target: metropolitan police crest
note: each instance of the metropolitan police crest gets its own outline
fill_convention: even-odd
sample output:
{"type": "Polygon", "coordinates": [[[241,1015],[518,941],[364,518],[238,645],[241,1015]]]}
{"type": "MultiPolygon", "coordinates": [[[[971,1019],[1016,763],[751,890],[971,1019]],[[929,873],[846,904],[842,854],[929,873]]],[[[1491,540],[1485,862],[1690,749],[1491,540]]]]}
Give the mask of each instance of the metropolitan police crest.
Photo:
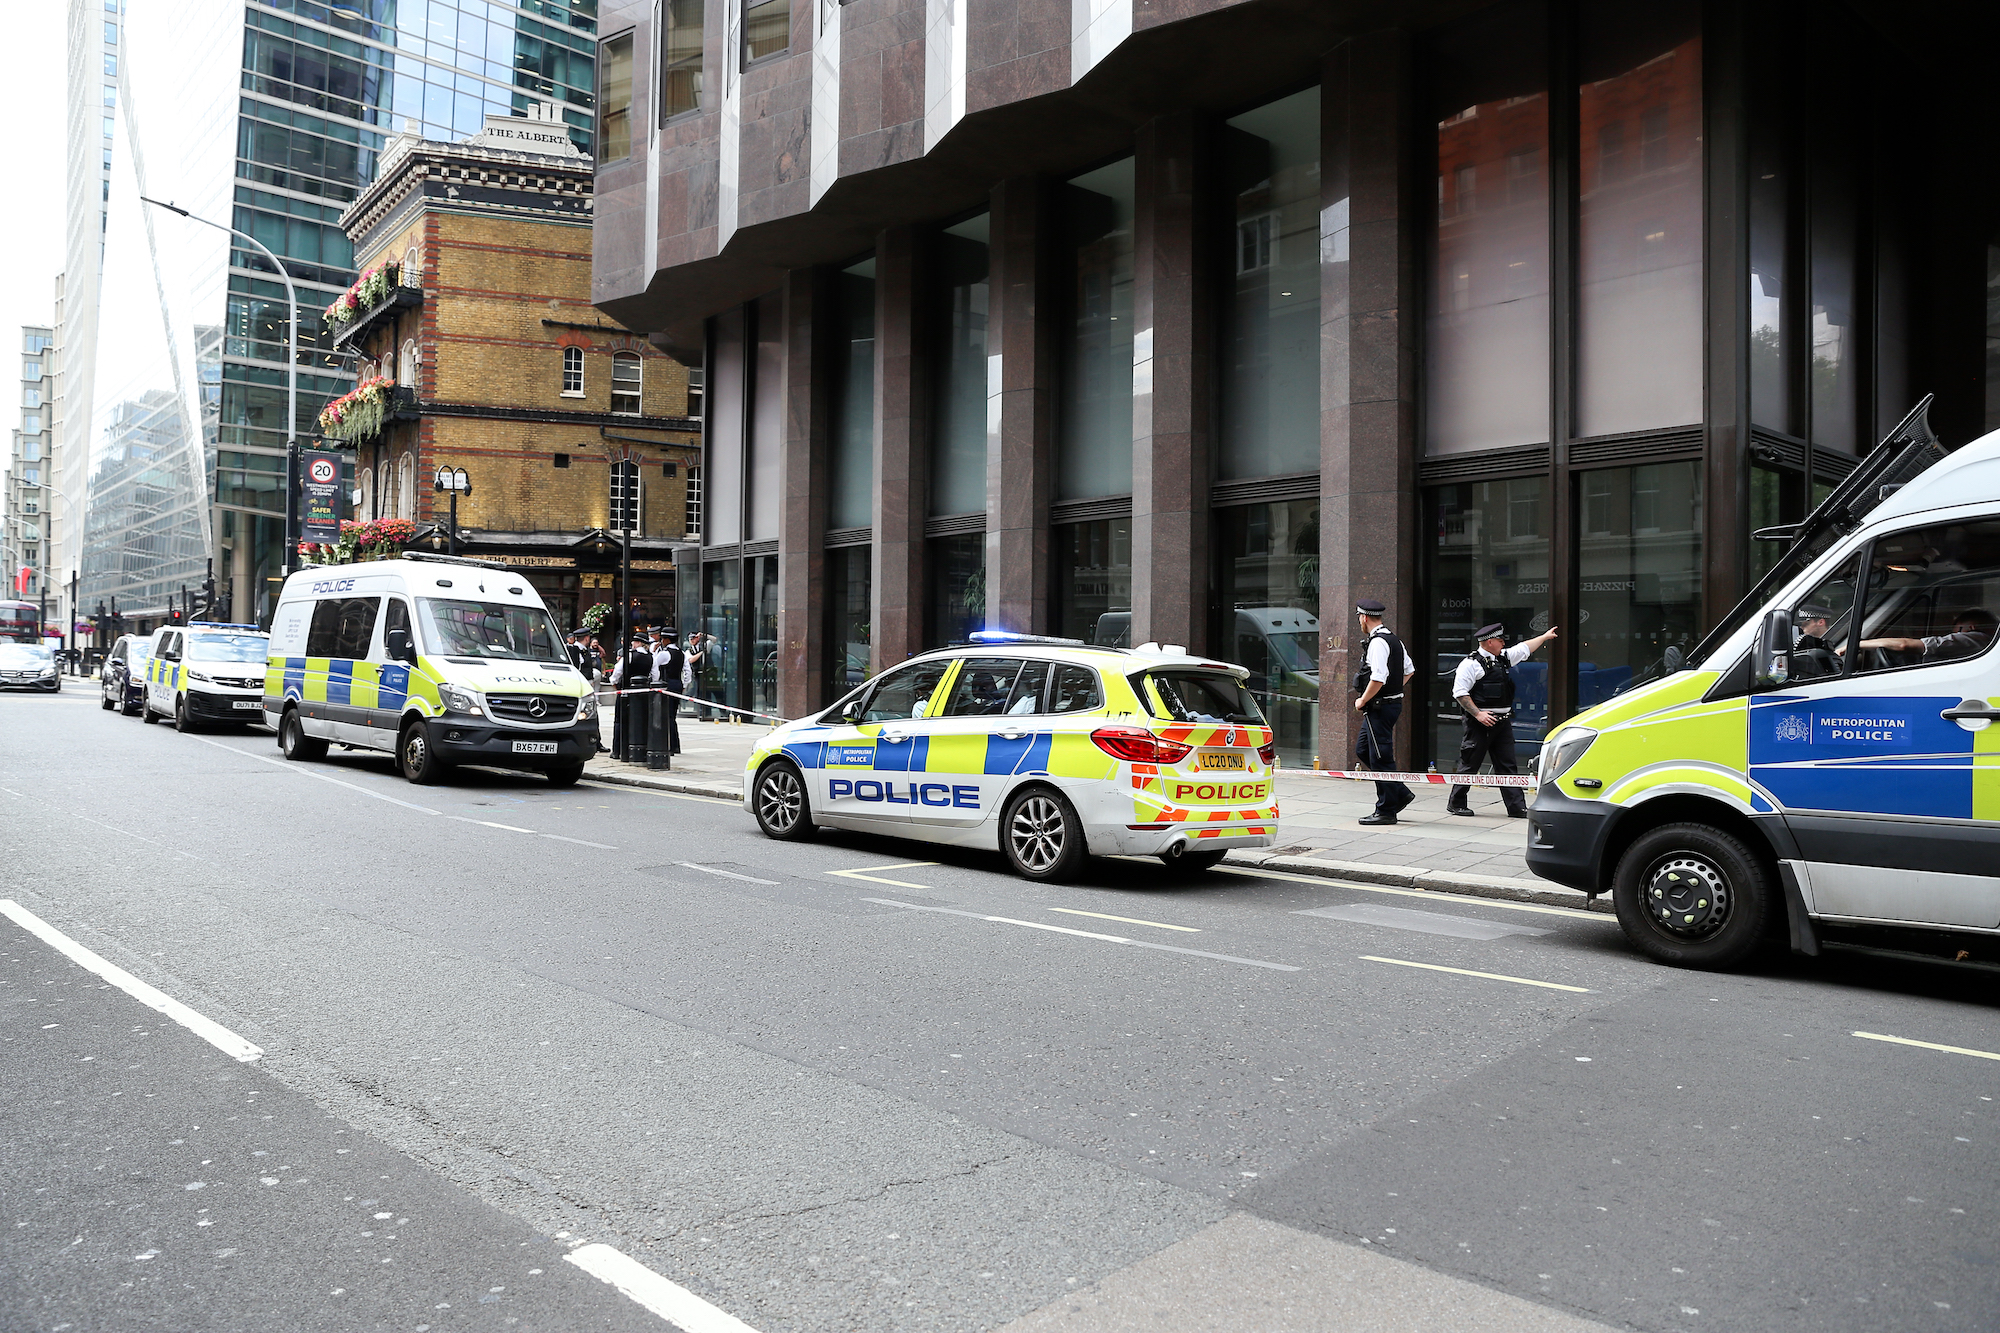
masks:
{"type": "Polygon", "coordinates": [[[1811,738],[1811,728],[1809,715],[1801,713],[1791,713],[1783,716],[1775,723],[1774,736],[1777,741],[1807,743],[1811,738]]]}

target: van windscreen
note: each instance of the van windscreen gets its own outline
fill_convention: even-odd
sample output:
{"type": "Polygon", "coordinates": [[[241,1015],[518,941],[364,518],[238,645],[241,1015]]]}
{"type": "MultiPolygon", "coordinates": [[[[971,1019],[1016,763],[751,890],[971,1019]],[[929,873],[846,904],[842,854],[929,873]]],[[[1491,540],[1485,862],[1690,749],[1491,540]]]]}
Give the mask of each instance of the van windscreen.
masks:
{"type": "Polygon", "coordinates": [[[538,661],[569,665],[570,661],[552,619],[544,608],[465,600],[418,598],[419,615],[427,651],[442,656],[538,661]]]}

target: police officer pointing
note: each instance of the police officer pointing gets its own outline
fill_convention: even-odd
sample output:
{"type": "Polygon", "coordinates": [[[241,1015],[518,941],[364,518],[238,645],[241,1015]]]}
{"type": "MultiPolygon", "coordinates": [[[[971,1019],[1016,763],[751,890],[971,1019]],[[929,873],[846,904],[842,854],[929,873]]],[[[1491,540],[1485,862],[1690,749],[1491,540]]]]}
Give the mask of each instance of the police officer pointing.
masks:
{"type": "MultiPolygon", "coordinates": [[[[1516,774],[1518,769],[1511,715],[1516,689],[1510,670],[1558,634],[1556,627],[1511,648],[1507,647],[1504,624],[1494,623],[1475,630],[1476,648],[1463,659],[1455,673],[1451,694],[1466,715],[1457,773],[1473,775],[1490,756],[1495,773],[1516,774]]],[[[1468,785],[1454,785],[1447,802],[1451,815],[1471,816],[1468,785]]],[[[1508,817],[1525,818],[1526,800],[1518,788],[1502,787],[1501,792],[1508,817]]]]}

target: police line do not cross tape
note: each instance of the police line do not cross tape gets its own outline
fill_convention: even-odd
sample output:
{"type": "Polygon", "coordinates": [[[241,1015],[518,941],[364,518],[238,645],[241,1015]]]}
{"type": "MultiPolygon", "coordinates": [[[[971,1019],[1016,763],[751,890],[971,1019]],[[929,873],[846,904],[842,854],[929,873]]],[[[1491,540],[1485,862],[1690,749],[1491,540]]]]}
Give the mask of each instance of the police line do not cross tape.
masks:
{"type": "Polygon", "coordinates": [[[1385,782],[1421,783],[1440,785],[1531,788],[1538,785],[1532,774],[1446,774],[1435,772],[1382,772],[1366,770],[1293,770],[1315,776],[1331,778],[1385,782]]]}

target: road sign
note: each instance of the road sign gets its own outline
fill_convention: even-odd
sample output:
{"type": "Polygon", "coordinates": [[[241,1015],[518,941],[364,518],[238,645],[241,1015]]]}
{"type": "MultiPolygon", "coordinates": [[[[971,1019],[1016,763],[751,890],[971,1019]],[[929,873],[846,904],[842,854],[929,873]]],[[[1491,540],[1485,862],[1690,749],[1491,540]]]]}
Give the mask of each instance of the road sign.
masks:
{"type": "Polygon", "coordinates": [[[341,456],[333,453],[307,452],[302,455],[301,486],[301,542],[336,544],[340,538],[341,491],[340,486],[341,456]]]}

